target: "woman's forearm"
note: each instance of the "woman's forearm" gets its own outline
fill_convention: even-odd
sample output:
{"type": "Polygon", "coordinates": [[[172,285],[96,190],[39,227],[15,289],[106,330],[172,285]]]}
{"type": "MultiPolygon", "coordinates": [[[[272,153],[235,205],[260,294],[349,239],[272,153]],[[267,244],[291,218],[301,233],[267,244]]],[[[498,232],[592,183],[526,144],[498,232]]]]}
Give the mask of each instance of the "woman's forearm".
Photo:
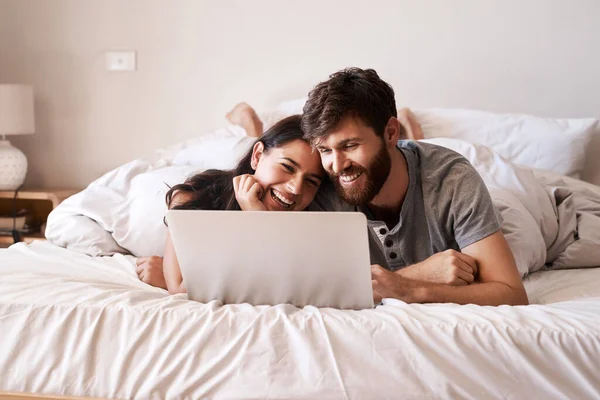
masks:
{"type": "Polygon", "coordinates": [[[187,291],[182,281],[179,285],[168,287],[168,290],[169,294],[187,293],[187,291]]]}
{"type": "Polygon", "coordinates": [[[168,292],[171,294],[182,293],[186,293],[187,291],[184,285],[182,275],[170,236],[168,232],[163,262],[163,266],[164,276],[168,292]]]}

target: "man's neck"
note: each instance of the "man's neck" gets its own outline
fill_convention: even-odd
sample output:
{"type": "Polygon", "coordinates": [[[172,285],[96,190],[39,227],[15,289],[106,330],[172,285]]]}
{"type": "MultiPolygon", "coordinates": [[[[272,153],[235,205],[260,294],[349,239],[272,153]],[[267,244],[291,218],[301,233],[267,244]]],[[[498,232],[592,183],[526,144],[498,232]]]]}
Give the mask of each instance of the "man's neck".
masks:
{"type": "Polygon", "coordinates": [[[402,206],[408,190],[409,182],[409,175],[407,162],[402,152],[398,148],[391,156],[391,167],[390,172],[381,190],[368,205],[375,218],[384,221],[391,228],[397,224],[402,206]]]}

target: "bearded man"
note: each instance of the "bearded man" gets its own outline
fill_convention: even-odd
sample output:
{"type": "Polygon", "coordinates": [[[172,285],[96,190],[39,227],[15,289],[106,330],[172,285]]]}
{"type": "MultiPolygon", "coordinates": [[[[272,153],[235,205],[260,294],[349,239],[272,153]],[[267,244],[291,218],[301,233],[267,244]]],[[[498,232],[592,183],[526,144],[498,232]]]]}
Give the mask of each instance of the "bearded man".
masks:
{"type": "Polygon", "coordinates": [[[500,228],[502,220],[482,179],[466,158],[451,150],[424,142],[401,140],[405,136],[405,125],[398,118],[393,88],[370,69],[349,68],[332,74],[329,79],[313,87],[303,111],[302,126],[305,136],[320,153],[323,166],[332,180],[341,201],[333,200],[323,207],[330,211],[355,210],[363,213],[368,217],[373,288],[376,302],[382,298],[395,298],[408,302],[445,302],[486,305],[525,305],[528,300],[511,251],[500,228]]]}

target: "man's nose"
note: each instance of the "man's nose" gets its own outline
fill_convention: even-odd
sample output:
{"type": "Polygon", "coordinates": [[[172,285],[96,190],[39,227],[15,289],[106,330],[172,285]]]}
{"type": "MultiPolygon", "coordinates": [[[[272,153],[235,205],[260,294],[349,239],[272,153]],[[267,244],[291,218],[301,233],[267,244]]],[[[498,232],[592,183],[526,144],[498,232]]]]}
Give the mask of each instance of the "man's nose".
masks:
{"type": "Polygon", "coordinates": [[[345,156],[342,154],[337,152],[333,154],[333,156],[332,169],[335,174],[339,174],[347,168],[349,163],[345,156]]]}

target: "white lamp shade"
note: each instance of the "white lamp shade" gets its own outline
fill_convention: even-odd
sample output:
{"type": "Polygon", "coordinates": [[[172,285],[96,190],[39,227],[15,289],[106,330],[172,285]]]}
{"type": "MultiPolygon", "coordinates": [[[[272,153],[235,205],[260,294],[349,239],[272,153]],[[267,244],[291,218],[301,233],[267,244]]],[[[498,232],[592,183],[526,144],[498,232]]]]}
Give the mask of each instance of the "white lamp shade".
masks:
{"type": "Polygon", "coordinates": [[[35,132],[34,106],[33,89],[30,85],[6,84],[0,84],[0,135],[31,134],[35,132]]]}

